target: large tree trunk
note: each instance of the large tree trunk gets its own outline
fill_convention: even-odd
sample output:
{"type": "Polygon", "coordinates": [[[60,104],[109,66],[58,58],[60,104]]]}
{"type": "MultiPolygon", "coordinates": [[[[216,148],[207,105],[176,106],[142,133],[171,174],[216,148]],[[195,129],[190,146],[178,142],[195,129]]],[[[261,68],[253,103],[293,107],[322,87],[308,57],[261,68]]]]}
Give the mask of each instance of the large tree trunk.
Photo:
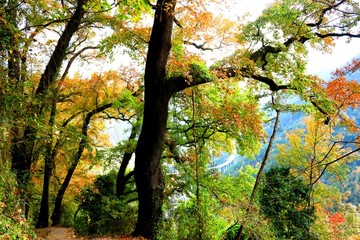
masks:
{"type": "Polygon", "coordinates": [[[30,169],[33,155],[33,151],[35,140],[35,134],[33,128],[29,127],[25,127],[23,134],[21,134],[21,130],[15,127],[15,132],[17,135],[12,139],[11,148],[11,154],[12,158],[11,169],[15,173],[19,188],[21,197],[24,202],[24,206],[25,216],[27,217],[29,209],[27,197],[27,188],[30,177],[30,169]]]}
{"type": "Polygon", "coordinates": [[[166,82],[166,66],[171,47],[171,40],[174,17],[173,13],[176,1],[173,0],[157,1],[157,7],[148,50],[144,79],[145,83],[145,99],[143,125],[136,148],[135,169],[135,179],[138,193],[139,207],[137,224],[133,235],[140,235],[147,238],[154,239],[157,235],[162,216],[162,207],[164,195],[164,180],[162,174],[160,159],[162,154],[167,125],[168,113],[168,104],[171,94],[166,82]]]}

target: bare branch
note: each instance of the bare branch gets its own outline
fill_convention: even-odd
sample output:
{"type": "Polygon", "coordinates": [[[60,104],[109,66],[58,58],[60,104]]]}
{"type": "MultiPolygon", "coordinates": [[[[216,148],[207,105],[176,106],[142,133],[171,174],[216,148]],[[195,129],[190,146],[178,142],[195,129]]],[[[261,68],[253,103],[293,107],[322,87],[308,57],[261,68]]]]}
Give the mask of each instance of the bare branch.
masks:
{"type": "Polygon", "coordinates": [[[320,38],[333,37],[345,37],[356,38],[360,38],[360,34],[344,33],[328,33],[326,34],[316,33],[314,34],[320,38]]]}
{"type": "Polygon", "coordinates": [[[336,158],[336,159],[325,164],[316,165],[318,166],[316,167],[324,166],[324,167],[319,175],[314,182],[315,183],[322,177],[326,170],[330,165],[343,159],[344,158],[349,156],[360,150],[360,148],[357,148],[345,154],[340,157],[336,158]]]}
{"type": "Polygon", "coordinates": [[[198,49],[205,51],[213,51],[214,49],[218,49],[221,47],[213,48],[205,47],[205,44],[207,43],[200,44],[196,44],[196,43],[185,40],[184,39],[184,44],[191,45],[197,48],[198,49]]]}
{"type": "Polygon", "coordinates": [[[68,73],[71,66],[75,59],[81,54],[85,51],[91,49],[99,49],[99,47],[95,46],[88,46],[86,47],[85,47],[80,50],[71,57],[67,65],[61,78],[59,82],[63,82],[68,73]]]}

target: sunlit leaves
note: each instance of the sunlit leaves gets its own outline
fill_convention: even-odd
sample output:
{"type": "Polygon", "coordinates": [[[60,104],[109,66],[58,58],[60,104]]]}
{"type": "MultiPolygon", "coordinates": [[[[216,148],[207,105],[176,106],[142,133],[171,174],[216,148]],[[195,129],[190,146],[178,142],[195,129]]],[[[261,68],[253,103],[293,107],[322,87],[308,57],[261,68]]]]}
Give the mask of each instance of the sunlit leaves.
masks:
{"type": "Polygon", "coordinates": [[[344,144],[341,134],[333,135],[330,128],[322,123],[310,118],[306,119],[306,129],[300,129],[291,131],[287,134],[288,144],[284,144],[278,145],[278,155],[276,156],[277,162],[281,165],[291,167],[293,170],[295,175],[299,175],[303,176],[304,180],[310,184],[314,184],[324,176],[331,177],[335,180],[338,180],[345,175],[348,169],[347,162],[350,162],[357,158],[357,153],[346,155],[353,150],[344,144]]]}
{"type": "Polygon", "coordinates": [[[330,98],[335,101],[336,109],[336,114],[334,114],[334,119],[340,121],[349,131],[354,132],[358,132],[359,128],[356,119],[350,119],[348,116],[348,111],[355,110],[359,108],[360,100],[360,86],[357,80],[351,80],[351,73],[356,72],[359,67],[359,62],[357,58],[350,63],[342,68],[336,70],[333,74],[335,78],[326,84],[326,92],[330,98]]]}
{"type": "Polygon", "coordinates": [[[344,68],[344,70],[338,70],[334,73],[339,76],[327,84],[326,93],[337,102],[338,108],[343,109],[350,107],[354,108],[359,107],[360,101],[360,86],[358,82],[354,80],[347,80],[346,75],[344,74],[347,69],[353,68],[351,65],[344,68]]]}
{"type": "Polygon", "coordinates": [[[332,81],[327,84],[327,92],[337,103],[339,108],[346,108],[351,106],[351,107],[355,108],[359,106],[360,102],[360,86],[358,82],[354,80],[347,81],[345,77],[340,77],[332,81]]]}
{"type": "Polygon", "coordinates": [[[208,9],[208,5],[216,6],[216,1],[200,1],[195,1],[179,2],[176,9],[175,16],[177,20],[177,27],[174,28],[173,37],[173,43],[176,47],[179,44],[184,44],[186,53],[194,53],[204,61],[208,61],[212,58],[219,59],[219,57],[209,51],[217,51],[215,50],[227,51],[226,48],[231,47],[231,45],[235,43],[235,33],[237,26],[234,22],[228,19],[227,16],[223,15],[218,12],[212,12],[213,7],[208,9]],[[203,55],[198,53],[202,51],[206,51],[210,54],[203,55]]]}
{"type": "MultiPolygon", "coordinates": [[[[215,82],[204,86],[198,87],[193,90],[186,90],[183,95],[176,96],[176,103],[173,110],[175,115],[170,114],[170,119],[174,121],[169,123],[175,128],[169,131],[175,130],[178,134],[182,132],[181,128],[188,129],[194,128],[198,141],[202,141],[206,140],[206,145],[213,146],[214,150],[220,147],[224,151],[232,152],[230,141],[236,141],[237,149],[240,154],[251,155],[257,151],[264,136],[261,119],[261,113],[258,112],[258,106],[254,98],[250,92],[241,93],[242,90],[236,82],[232,83],[228,82],[224,84],[220,82],[215,82]],[[192,128],[191,124],[195,124],[192,128]]],[[[192,131],[184,133],[188,142],[193,138],[192,131]]]]}

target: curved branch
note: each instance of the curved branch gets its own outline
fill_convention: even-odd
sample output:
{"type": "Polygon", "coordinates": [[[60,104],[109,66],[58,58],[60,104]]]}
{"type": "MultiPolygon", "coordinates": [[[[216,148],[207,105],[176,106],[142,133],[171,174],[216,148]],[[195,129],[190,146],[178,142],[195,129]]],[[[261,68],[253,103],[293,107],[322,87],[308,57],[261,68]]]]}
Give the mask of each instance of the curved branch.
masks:
{"type": "Polygon", "coordinates": [[[323,23],[325,14],[330,11],[344,3],[347,0],[342,0],[337,3],[333,5],[331,5],[326,8],[324,8],[321,12],[317,22],[315,23],[310,23],[306,24],[307,26],[312,27],[318,27],[323,23]]]}
{"type": "Polygon", "coordinates": [[[266,84],[268,85],[270,90],[272,91],[276,91],[288,89],[295,89],[289,85],[290,84],[284,85],[278,85],[273,79],[259,75],[253,74],[251,74],[250,77],[256,80],[266,84]]]}
{"type": "Polygon", "coordinates": [[[207,43],[200,44],[196,44],[196,43],[185,40],[184,39],[184,44],[191,45],[198,49],[205,51],[213,51],[215,49],[219,49],[217,48],[211,48],[203,46],[207,43]]]}
{"type": "Polygon", "coordinates": [[[250,60],[254,61],[255,62],[260,59],[264,60],[266,58],[267,54],[272,53],[274,54],[282,52],[286,49],[290,47],[294,42],[297,42],[304,43],[309,40],[309,38],[304,36],[293,36],[281,44],[284,45],[280,47],[276,47],[269,45],[262,46],[262,47],[250,55],[250,60]]]}
{"type": "Polygon", "coordinates": [[[75,59],[81,54],[85,51],[91,49],[99,49],[99,47],[95,46],[89,46],[85,47],[80,50],[73,55],[70,59],[59,82],[63,82],[68,73],[71,66],[75,59]]]}
{"type": "Polygon", "coordinates": [[[87,0],[78,0],[76,10],[67,24],[64,30],[59,39],[51,57],[50,58],[45,70],[41,76],[39,84],[36,90],[36,95],[44,93],[55,80],[57,74],[61,67],[66,55],[66,51],[72,38],[74,34],[78,29],[80,25],[82,19],[85,13],[85,10],[83,6],[87,3],[87,0]]]}
{"type": "Polygon", "coordinates": [[[357,148],[352,151],[341,156],[342,157],[337,158],[334,160],[325,164],[322,164],[321,164],[316,167],[320,167],[321,165],[325,166],[324,167],[319,175],[314,181],[313,183],[316,183],[323,175],[328,167],[332,164],[341,160],[346,157],[351,155],[360,150],[360,148],[357,148]]]}
{"type": "Polygon", "coordinates": [[[315,33],[316,36],[320,38],[333,37],[345,37],[356,38],[360,38],[360,34],[344,33],[329,33],[323,34],[319,33],[315,33]]]}

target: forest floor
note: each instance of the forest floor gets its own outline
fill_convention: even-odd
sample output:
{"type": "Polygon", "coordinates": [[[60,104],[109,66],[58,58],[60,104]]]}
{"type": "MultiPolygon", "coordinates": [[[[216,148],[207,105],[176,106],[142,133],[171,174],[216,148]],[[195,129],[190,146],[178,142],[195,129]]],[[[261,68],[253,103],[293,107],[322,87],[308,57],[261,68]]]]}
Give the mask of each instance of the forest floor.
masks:
{"type": "Polygon", "coordinates": [[[35,231],[37,235],[39,240],[113,240],[111,239],[118,240],[144,240],[146,239],[140,237],[124,236],[114,236],[92,237],[85,237],[77,236],[73,229],[72,228],[58,227],[49,227],[47,228],[35,229],[35,231]]]}

